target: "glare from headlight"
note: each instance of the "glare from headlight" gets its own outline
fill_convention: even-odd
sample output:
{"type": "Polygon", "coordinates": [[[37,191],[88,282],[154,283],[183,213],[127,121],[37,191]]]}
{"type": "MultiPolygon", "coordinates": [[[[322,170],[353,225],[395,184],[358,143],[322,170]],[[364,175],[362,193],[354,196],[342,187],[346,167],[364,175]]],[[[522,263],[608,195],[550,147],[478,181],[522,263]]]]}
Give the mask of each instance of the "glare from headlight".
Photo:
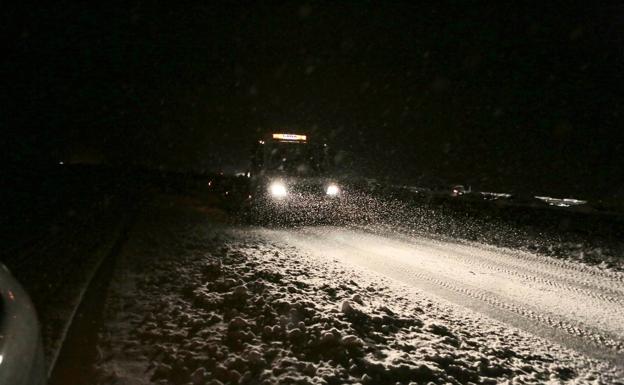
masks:
{"type": "Polygon", "coordinates": [[[328,186],[326,190],[326,194],[330,196],[335,196],[339,194],[340,190],[338,186],[334,184],[332,184],[328,186]]]}
{"type": "Polygon", "coordinates": [[[285,185],[281,182],[273,182],[269,187],[269,191],[272,196],[276,198],[282,198],[286,196],[287,194],[287,190],[285,185]]]}

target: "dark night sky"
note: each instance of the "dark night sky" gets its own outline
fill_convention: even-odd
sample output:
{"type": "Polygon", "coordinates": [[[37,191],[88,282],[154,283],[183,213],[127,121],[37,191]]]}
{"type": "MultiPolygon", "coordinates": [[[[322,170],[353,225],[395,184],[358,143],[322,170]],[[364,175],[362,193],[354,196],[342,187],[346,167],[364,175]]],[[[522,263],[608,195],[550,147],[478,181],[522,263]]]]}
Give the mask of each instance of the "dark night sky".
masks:
{"type": "Polygon", "coordinates": [[[153,8],[142,3],[80,5],[71,2],[41,7],[6,10],[3,16],[3,34],[9,41],[1,69],[4,80],[2,125],[8,128],[8,153],[11,160],[34,164],[64,159],[133,163],[178,168],[244,167],[250,142],[267,130],[298,130],[329,139],[335,147],[347,150],[362,172],[413,181],[423,176],[472,185],[479,189],[588,197],[623,196],[624,145],[623,122],[624,6],[607,5],[597,6],[548,5],[514,7],[498,4],[459,7],[454,5],[419,6],[389,2],[311,3],[226,7],[208,2],[202,5],[153,8]]]}

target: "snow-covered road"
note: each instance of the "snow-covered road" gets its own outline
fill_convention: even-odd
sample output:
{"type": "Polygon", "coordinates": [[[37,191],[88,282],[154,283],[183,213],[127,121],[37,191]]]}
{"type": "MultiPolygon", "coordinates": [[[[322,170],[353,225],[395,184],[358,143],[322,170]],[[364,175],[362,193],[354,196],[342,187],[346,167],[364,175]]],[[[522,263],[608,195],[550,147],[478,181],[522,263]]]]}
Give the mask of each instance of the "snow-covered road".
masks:
{"type": "Polygon", "coordinates": [[[261,230],[260,233],[270,239],[294,246],[312,257],[339,261],[386,276],[457,304],[498,319],[530,332],[580,350],[593,356],[610,359],[621,364],[624,351],[624,274],[529,253],[478,244],[459,243],[393,234],[373,234],[362,230],[330,227],[309,227],[297,230],[261,230]]]}
{"type": "Polygon", "coordinates": [[[324,226],[276,229],[228,224],[210,208],[182,199],[155,201],[140,214],[117,261],[105,306],[103,328],[99,334],[93,383],[103,384],[334,384],[462,384],[621,383],[624,373],[621,357],[624,338],[624,276],[613,271],[490,246],[445,241],[352,228],[324,226]]]}

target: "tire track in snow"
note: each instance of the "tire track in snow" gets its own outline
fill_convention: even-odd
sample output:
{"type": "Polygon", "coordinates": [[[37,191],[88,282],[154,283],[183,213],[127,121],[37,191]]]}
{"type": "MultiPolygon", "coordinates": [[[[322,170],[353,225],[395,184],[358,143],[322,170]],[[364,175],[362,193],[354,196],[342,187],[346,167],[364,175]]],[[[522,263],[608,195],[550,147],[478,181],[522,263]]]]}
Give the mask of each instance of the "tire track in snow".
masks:
{"type": "Polygon", "coordinates": [[[416,278],[422,279],[447,289],[470,297],[481,301],[493,306],[512,312],[532,321],[536,321],[554,328],[563,330],[567,333],[579,337],[588,338],[593,342],[599,345],[614,349],[619,352],[624,351],[624,343],[581,324],[576,325],[555,315],[542,311],[533,310],[527,307],[520,305],[491,293],[477,288],[470,288],[462,284],[446,279],[447,280],[438,279],[410,268],[404,270],[416,278]]]}
{"type": "MultiPolygon", "coordinates": [[[[619,352],[624,351],[624,342],[616,340],[612,337],[595,330],[585,325],[579,324],[575,325],[559,316],[540,310],[534,310],[516,303],[507,298],[503,298],[491,292],[469,286],[447,278],[444,279],[436,278],[431,275],[402,264],[393,264],[392,269],[397,273],[402,274],[406,273],[413,277],[424,280],[447,289],[486,303],[492,306],[512,312],[532,321],[536,321],[554,328],[562,330],[569,334],[583,338],[588,338],[593,342],[599,345],[614,349],[619,352]]],[[[356,246],[356,248],[366,253],[371,253],[371,251],[356,246]]]]}
{"type": "MultiPolygon", "coordinates": [[[[423,267],[396,259],[391,246],[393,241],[375,235],[372,242],[357,238],[371,237],[370,234],[353,234],[351,230],[307,228],[296,232],[284,233],[281,238],[300,249],[304,248],[316,255],[322,254],[336,258],[350,260],[352,264],[359,265],[411,284],[418,286],[418,281],[424,281],[430,284],[486,304],[490,308],[490,313],[495,315],[497,308],[520,316],[527,322],[541,324],[594,344],[599,347],[606,348],[619,355],[624,351],[624,341],[612,330],[600,328],[575,319],[573,311],[568,314],[555,314],[537,303],[520,302],[473,285],[469,280],[462,282],[432,271],[428,271],[423,267]]],[[[481,262],[471,262],[489,271],[501,273],[515,280],[527,280],[562,290],[574,292],[592,301],[597,308],[602,304],[621,309],[621,299],[593,292],[589,289],[577,288],[555,280],[537,276],[533,277],[527,273],[513,270],[514,266],[492,266],[491,261],[481,262]]],[[[440,267],[442,269],[453,265],[448,263],[463,261],[474,257],[474,253],[458,252],[451,244],[440,267]]],[[[586,306],[585,300],[576,299],[579,306],[586,306]]],[[[564,265],[549,262],[549,266],[564,265]]],[[[418,245],[410,244],[409,247],[417,249],[418,245]]],[[[503,258],[514,257],[503,254],[503,258]]],[[[591,269],[574,269],[578,271],[591,269]]]]}
{"type": "Polygon", "coordinates": [[[592,266],[584,265],[580,267],[568,262],[562,261],[557,261],[551,257],[532,254],[521,251],[514,251],[506,249],[502,249],[498,252],[489,245],[483,245],[484,250],[479,251],[479,244],[467,246],[461,246],[459,247],[469,248],[474,251],[468,255],[487,259],[495,262],[500,260],[501,256],[505,256],[506,264],[510,267],[523,270],[530,274],[541,275],[546,275],[555,280],[563,280],[572,285],[577,285],[591,289],[603,291],[612,295],[619,296],[624,295],[624,280],[621,273],[616,272],[604,271],[592,266]],[[540,265],[540,270],[533,268],[536,265],[540,265]],[[556,262],[566,262],[561,264],[556,262]]]}
{"type": "Polygon", "coordinates": [[[490,270],[500,272],[515,277],[560,289],[577,293],[591,298],[597,300],[624,305],[624,298],[620,291],[604,287],[596,282],[584,280],[575,280],[571,279],[566,276],[558,276],[549,272],[523,266],[516,266],[507,260],[503,262],[501,258],[496,261],[495,256],[491,256],[487,253],[477,254],[475,250],[465,251],[460,251],[454,250],[452,258],[448,253],[448,249],[438,245],[419,240],[406,240],[419,247],[423,247],[435,251],[437,256],[453,261],[459,260],[468,265],[477,266],[490,270]]]}
{"type": "MultiPolygon", "coordinates": [[[[535,253],[490,245],[480,243],[472,241],[450,239],[443,237],[430,237],[423,235],[409,236],[409,229],[396,229],[388,228],[380,231],[369,226],[352,226],[351,228],[360,231],[381,236],[389,236],[405,240],[416,243],[418,239],[426,239],[431,244],[436,243],[443,246],[454,245],[456,249],[462,248],[469,249],[477,249],[483,252],[488,252],[498,256],[504,255],[514,261],[514,265],[519,266],[530,266],[538,264],[544,267],[549,267],[566,277],[571,277],[574,281],[578,281],[577,276],[578,272],[583,273],[586,278],[593,277],[617,282],[621,289],[618,293],[624,294],[624,273],[616,271],[604,270],[597,267],[576,262],[567,261],[535,253]]],[[[603,281],[589,279],[589,284],[594,284],[609,291],[610,289],[601,285],[603,281]]]]}

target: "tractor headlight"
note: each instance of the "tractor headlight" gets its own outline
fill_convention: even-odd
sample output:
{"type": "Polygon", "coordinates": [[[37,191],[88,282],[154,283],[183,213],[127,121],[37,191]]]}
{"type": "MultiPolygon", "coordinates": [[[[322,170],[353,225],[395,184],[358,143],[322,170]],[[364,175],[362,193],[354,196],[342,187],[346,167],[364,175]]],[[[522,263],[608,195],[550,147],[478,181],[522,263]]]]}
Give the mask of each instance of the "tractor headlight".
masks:
{"type": "Polygon", "coordinates": [[[287,196],[287,190],[285,184],[282,182],[277,181],[272,183],[271,183],[269,187],[269,191],[272,197],[277,198],[282,198],[286,196],[287,196]]]}
{"type": "Polygon", "coordinates": [[[327,186],[326,193],[329,196],[337,196],[340,192],[340,191],[339,187],[335,184],[329,184],[331,185],[327,186]]]}

